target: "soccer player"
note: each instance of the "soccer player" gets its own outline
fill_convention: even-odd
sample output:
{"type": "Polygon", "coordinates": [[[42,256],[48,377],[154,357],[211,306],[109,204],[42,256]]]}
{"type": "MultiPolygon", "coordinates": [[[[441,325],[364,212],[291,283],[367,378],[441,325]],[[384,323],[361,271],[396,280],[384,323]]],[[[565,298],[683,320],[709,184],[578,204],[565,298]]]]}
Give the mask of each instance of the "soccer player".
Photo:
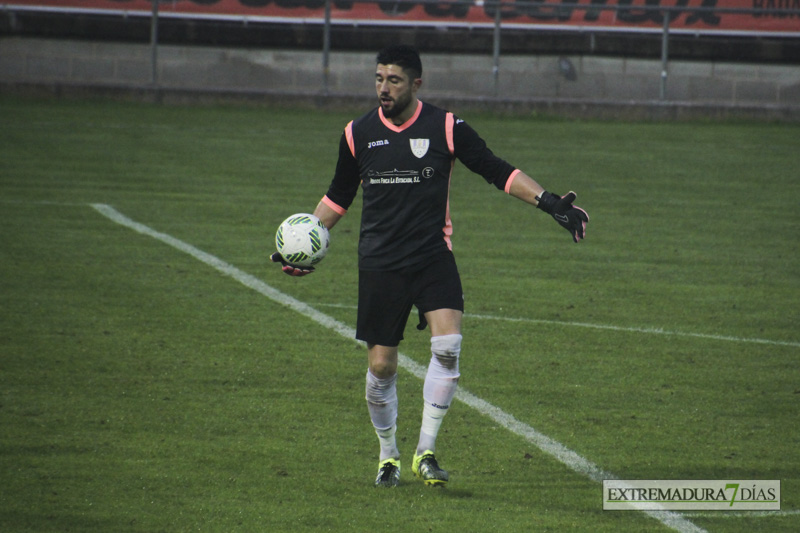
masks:
{"type": "MultiPolygon", "coordinates": [[[[376,486],[393,487],[400,481],[400,455],[396,440],[398,348],[412,307],[417,306],[421,330],[430,325],[432,354],[423,387],[423,410],[419,438],[412,462],[412,473],[430,486],[444,486],[449,480],[449,474],[439,466],[435,455],[437,434],[454,396],[460,375],[461,324],[464,305],[462,288],[451,244],[452,228],[449,209],[450,179],[455,159],[501,190],[548,213],[569,232],[575,243],[583,239],[588,218],[586,212],[572,204],[576,196],[572,191],[563,197],[549,192],[523,172],[495,155],[473,128],[453,114],[416,98],[422,83],[422,65],[418,52],[410,46],[394,45],[379,51],[374,82],[380,106],[346,125],[340,141],[338,161],[330,187],[313,213],[330,229],[343,217],[361,187],[363,203],[358,252],[359,264],[357,338],[367,343],[366,397],[369,415],[379,440],[380,452],[376,486]]],[[[291,266],[276,252],[270,259],[281,264],[288,275],[306,275],[314,269],[291,266]]]]}

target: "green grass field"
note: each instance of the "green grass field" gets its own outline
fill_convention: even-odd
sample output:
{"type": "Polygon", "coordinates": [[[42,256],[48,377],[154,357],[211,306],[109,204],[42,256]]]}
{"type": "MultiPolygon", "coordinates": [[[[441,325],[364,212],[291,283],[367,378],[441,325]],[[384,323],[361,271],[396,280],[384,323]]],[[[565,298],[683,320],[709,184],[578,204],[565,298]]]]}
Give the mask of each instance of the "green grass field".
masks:
{"type": "MultiPolygon", "coordinates": [[[[418,434],[422,383],[401,369],[399,439],[404,462],[403,485],[392,491],[373,489],[378,449],[364,403],[364,348],[168,244],[114,222],[91,206],[105,203],[138,223],[200,249],[350,327],[355,325],[359,201],[332,233],[332,250],[313,276],[292,279],[267,262],[277,224],[290,213],[313,210],[332,177],[341,129],[354,114],[260,107],[175,107],[103,101],[40,100],[0,97],[0,531],[297,532],[670,531],[665,523],[639,512],[603,512],[601,485],[464,403],[455,402],[439,436],[438,455],[453,480],[446,490],[431,490],[411,478],[410,461],[418,434]]],[[[561,194],[572,188],[591,217],[586,241],[577,245],[547,216],[505,195],[457,164],[451,197],[455,247],[467,297],[461,386],[621,479],[781,479],[782,512],[685,514],[686,523],[712,532],[797,531],[800,527],[800,211],[800,126],[758,123],[624,123],[462,114],[496,152],[561,194]]],[[[430,338],[410,324],[401,351],[419,365],[428,364],[430,338]]]]}

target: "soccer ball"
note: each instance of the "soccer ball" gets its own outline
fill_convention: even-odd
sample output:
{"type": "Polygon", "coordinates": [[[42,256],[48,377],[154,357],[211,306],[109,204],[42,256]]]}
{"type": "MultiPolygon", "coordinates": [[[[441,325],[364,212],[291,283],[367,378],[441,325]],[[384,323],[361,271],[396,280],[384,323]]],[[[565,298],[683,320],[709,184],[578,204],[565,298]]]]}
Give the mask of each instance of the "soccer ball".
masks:
{"type": "Polygon", "coordinates": [[[330,243],[329,231],[317,217],[311,214],[299,213],[291,216],[282,222],[277,231],[275,240],[278,251],[288,263],[294,266],[309,267],[315,265],[321,261],[327,253],[330,243]]]}

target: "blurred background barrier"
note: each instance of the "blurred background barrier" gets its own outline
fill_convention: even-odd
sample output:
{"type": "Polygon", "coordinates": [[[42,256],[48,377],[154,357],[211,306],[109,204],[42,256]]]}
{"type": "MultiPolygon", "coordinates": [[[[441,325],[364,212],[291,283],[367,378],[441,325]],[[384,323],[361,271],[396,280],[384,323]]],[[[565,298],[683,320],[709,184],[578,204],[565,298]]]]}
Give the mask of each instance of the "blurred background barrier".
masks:
{"type": "Polygon", "coordinates": [[[5,89],[47,87],[61,91],[92,88],[163,95],[192,94],[224,95],[341,101],[371,97],[375,50],[392,41],[416,45],[424,56],[424,97],[498,107],[543,106],[554,111],[576,105],[585,112],[592,107],[651,106],[658,115],[669,109],[741,111],[781,118],[796,118],[800,104],[800,0],[777,2],[732,0],[719,7],[717,0],[652,1],[635,6],[623,1],[592,2],[472,1],[434,2],[429,1],[367,2],[320,0],[183,0],[155,3],[148,0],[21,0],[0,10],[0,82],[5,89]]]}

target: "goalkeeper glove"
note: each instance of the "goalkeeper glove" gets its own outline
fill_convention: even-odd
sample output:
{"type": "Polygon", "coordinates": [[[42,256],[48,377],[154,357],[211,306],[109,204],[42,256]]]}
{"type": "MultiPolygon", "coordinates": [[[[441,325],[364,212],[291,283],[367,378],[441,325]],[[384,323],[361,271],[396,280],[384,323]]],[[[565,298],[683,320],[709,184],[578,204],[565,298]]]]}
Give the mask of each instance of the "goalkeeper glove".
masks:
{"type": "Polygon", "coordinates": [[[538,208],[549,214],[563,227],[571,234],[573,239],[576,243],[584,238],[586,225],[589,220],[588,214],[581,208],[573,205],[572,203],[576,198],[576,194],[571,191],[563,197],[544,191],[538,199],[538,208]]]}
{"type": "Polygon", "coordinates": [[[304,276],[315,271],[314,267],[302,267],[293,265],[287,262],[279,252],[275,252],[270,257],[271,262],[282,263],[282,271],[287,274],[293,276],[304,276]]]}

